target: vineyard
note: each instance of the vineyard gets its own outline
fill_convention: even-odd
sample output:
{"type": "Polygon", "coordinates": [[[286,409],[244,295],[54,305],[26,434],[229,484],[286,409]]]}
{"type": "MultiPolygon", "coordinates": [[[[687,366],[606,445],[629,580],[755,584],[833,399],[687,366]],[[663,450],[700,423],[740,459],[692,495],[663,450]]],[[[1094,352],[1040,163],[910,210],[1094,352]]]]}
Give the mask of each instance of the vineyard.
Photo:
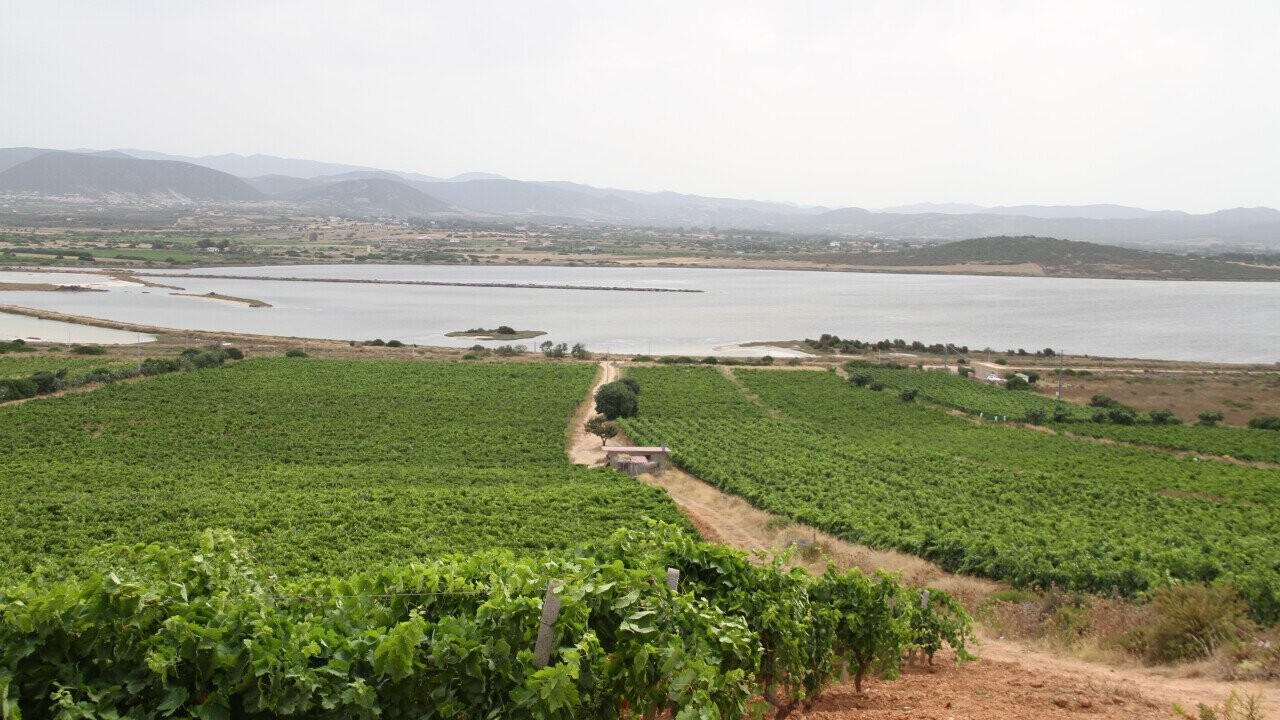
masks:
{"type": "Polygon", "coordinates": [[[1091,418],[1099,409],[1056,400],[1030,391],[1011,390],[936,370],[922,371],[870,365],[848,367],[850,375],[864,374],[872,381],[897,390],[914,387],[922,399],[971,414],[1005,418],[1019,422],[1026,419],[1030,411],[1040,411],[1046,419],[1053,418],[1055,412],[1064,413],[1067,422],[1055,424],[1058,429],[1075,434],[1161,448],[1232,457],[1243,460],[1280,462],[1280,433],[1230,427],[1205,427],[1197,425],[1151,425],[1145,416],[1137,415],[1138,424],[1131,425],[1090,422],[1091,418]]]}
{"type": "Polygon", "coordinates": [[[774,564],[759,566],[733,550],[697,542],[677,527],[655,523],[646,531],[620,531],[571,553],[519,558],[490,551],[377,569],[349,576],[269,583],[231,538],[208,532],[194,548],[124,547],[101,554],[102,569],[75,583],[30,582],[0,594],[0,716],[33,717],[365,718],[618,718],[622,717],[741,718],[772,710],[781,719],[816,698],[843,668],[859,682],[868,674],[896,675],[904,652],[919,647],[928,657],[947,644],[964,660],[971,633],[968,617],[949,595],[900,586],[889,577],[830,571],[820,577],[774,564]]]}
{"type": "Polygon", "coordinates": [[[1160,451],[1105,445],[1001,425],[970,423],[935,408],[855,387],[834,373],[735,370],[736,377],[761,404],[754,403],[718,371],[702,368],[629,368],[644,388],[642,416],[624,423],[636,442],[669,444],[678,463],[700,477],[763,508],[819,527],[854,542],[906,551],[933,560],[951,570],[1007,580],[1020,585],[1061,587],[1135,596],[1173,580],[1236,582],[1260,618],[1280,619],[1280,549],[1273,540],[1280,518],[1280,471],[1180,458],[1160,451]]]}
{"type": "Polygon", "coordinates": [[[353,572],[372,563],[407,562],[424,556],[502,548],[529,550],[571,546],[649,517],[680,523],[684,520],[663,493],[606,471],[571,466],[564,454],[564,427],[590,386],[595,367],[573,364],[483,364],[320,361],[276,358],[246,360],[226,368],[174,374],[0,409],[0,585],[34,574],[50,575],[86,567],[89,549],[103,543],[180,542],[207,528],[230,529],[266,572],[283,577],[353,572]]]}

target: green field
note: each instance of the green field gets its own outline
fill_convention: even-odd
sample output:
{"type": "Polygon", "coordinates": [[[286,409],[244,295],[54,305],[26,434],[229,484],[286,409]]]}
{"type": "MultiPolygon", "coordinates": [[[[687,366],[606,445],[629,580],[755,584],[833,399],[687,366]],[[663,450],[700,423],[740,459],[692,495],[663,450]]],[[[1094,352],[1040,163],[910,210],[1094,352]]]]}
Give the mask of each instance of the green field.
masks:
{"type": "Polygon", "coordinates": [[[42,568],[79,569],[91,563],[86,551],[101,543],[183,542],[206,528],[230,529],[266,570],[284,576],[347,573],[370,566],[442,554],[495,548],[532,549],[569,547],[648,517],[685,523],[665,494],[616,473],[570,466],[564,449],[566,424],[590,386],[596,368],[580,364],[482,364],[257,359],[222,369],[183,373],[0,409],[0,585],[42,568]]]}
{"type": "Polygon", "coordinates": [[[1028,390],[1011,390],[976,380],[963,378],[945,371],[900,369],[880,366],[860,366],[852,365],[847,368],[851,377],[864,372],[874,381],[896,390],[911,388],[917,389],[921,398],[975,415],[1007,417],[1015,421],[1022,421],[1029,410],[1040,410],[1051,416],[1056,407],[1063,407],[1074,419],[1086,419],[1092,414],[1092,409],[1070,403],[1059,403],[1056,399],[1028,390]]]}
{"type": "Polygon", "coordinates": [[[814,525],[852,541],[910,552],[933,560],[951,570],[1034,585],[1137,594],[1175,579],[1197,581],[1235,580],[1261,617],[1280,618],[1280,547],[1274,540],[1280,521],[1280,471],[1174,457],[1164,452],[1097,443],[1002,425],[975,424],[926,405],[902,402],[897,395],[857,388],[833,373],[741,370],[734,375],[764,406],[757,405],[719,371],[703,368],[631,368],[627,373],[642,383],[642,416],[625,424],[635,442],[669,444],[676,461],[700,477],[763,508],[814,525]]]}

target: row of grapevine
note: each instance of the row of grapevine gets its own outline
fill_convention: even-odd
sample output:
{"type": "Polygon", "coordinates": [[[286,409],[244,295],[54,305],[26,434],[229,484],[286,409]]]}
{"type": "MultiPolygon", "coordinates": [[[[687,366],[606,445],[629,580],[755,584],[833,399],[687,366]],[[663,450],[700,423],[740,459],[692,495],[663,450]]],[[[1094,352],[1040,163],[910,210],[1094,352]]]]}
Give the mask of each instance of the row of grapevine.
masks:
{"type": "Polygon", "coordinates": [[[101,569],[76,582],[30,582],[0,592],[0,717],[380,718],[619,718],[623,717],[740,718],[774,707],[781,718],[816,698],[843,666],[857,676],[896,673],[906,650],[954,647],[958,659],[968,658],[969,618],[949,595],[903,587],[889,577],[830,571],[819,577],[775,563],[759,567],[734,551],[694,541],[677,527],[655,524],[647,531],[620,531],[573,553],[524,558],[490,552],[386,568],[345,578],[320,577],[276,585],[268,582],[227,535],[207,533],[197,551],[156,546],[122,547],[100,556],[101,569]],[[553,580],[560,603],[547,664],[541,667],[532,651],[540,629],[543,594],[553,580]],[[673,591],[663,582],[668,567],[680,571],[681,584],[673,591]]]}
{"type": "Polygon", "coordinates": [[[1280,619],[1280,548],[1272,540],[1280,520],[1280,471],[1174,457],[1164,452],[1098,444],[1004,425],[975,425],[936,409],[853,387],[833,373],[734,370],[744,387],[781,416],[773,417],[759,407],[739,417],[701,415],[700,406],[724,407],[742,390],[714,370],[629,369],[645,389],[645,414],[624,424],[637,443],[661,439],[674,449],[672,458],[698,476],[761,507],[822,528],[852,541],[906,551],[934,560],[948,569],[1027,584],[1137,595],[1173,580],[1232,581],[1241,587],[1260,617],[1280,619]]]}
{"type": "Polygon", "coordinates": [[[1056,426],[1062,431],[1097,438],[1105,438],[1140,445],[1229,457],[1243,460],[1280,463],[1280,432],[1247,428],[1191,425],[1124,425],[1085,423],[1056,426]]]}

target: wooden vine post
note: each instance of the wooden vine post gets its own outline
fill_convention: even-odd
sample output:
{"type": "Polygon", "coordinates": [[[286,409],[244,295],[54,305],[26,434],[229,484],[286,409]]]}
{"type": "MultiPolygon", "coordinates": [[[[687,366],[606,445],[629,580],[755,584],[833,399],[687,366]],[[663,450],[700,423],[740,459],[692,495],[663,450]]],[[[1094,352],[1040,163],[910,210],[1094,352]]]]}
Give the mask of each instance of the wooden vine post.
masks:
{"type": "Polygon", "coordinates": [[[549,665],[554,624],[558,618],[561,607],[561,598],[554,592],[562,586],[562,580],[551,580],[548,584],[543,606],[540,624],[534,650],[534,666],[540,669],[549,665]]]}

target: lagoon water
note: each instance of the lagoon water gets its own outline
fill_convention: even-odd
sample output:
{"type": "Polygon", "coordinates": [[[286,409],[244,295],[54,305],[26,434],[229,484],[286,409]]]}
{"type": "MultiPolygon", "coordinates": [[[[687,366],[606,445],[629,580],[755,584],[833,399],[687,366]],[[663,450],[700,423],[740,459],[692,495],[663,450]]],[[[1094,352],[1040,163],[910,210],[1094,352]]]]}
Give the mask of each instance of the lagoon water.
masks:
{"type": "MultiPolygon", "coordinates": [[[[479,266],[324,265],[201,269],[196,274],[290,277],[696,289],[698,293],[399,285],[190,278],[181,271],[166,273],[189,293],[216,293],[265,301],[274,307],[257,308],[171,294],[170,290],[126,284],[99,276],[59,277],[0,272],[0,282],[95,282],[105,293],[4,292],[0,302],[164,327],[349,340],[398,339],[411,344],[466,346],[476,341],[444,336],[452,330],[503,325],[549,332],[533,341],[582,342],[593,351],[663,354],[763,354],[761,350],[726,347],[737,343],[815,337],[825,332],[867,340],[894,338],[1003,349],[1055,347],[1070,354],[1236,362],[1280,362],[1280,283],[1145,281],[757,270],[479,266]]],[[[0,315],[0,337],[17,334],[8,316],[0,315]]]]}

